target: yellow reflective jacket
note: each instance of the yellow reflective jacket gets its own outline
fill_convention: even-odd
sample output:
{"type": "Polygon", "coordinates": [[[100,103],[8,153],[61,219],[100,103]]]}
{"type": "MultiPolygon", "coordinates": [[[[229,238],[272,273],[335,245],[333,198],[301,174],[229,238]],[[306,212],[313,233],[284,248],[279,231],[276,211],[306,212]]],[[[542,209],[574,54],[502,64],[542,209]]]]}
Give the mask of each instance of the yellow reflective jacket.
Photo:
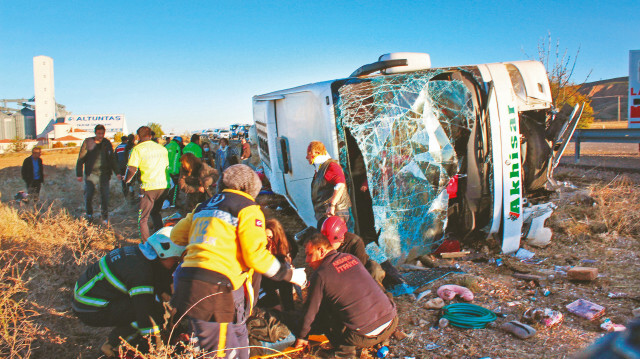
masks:
{"type": "Polygon", "coordinates": [[[171,238],[177,245],[186,245],[186,254],[182,266],[202,268],[223,274],[228,277],[234,289],[238,289],[244,282],[250,269],[270,277],[280,270],[280,263],[266,248],[265,218],[260,208],[254,201],[251,196],[241,191],[226,189],[221,193],[200,204],[189,214],[175,225],[171,233],[171,238]]]}

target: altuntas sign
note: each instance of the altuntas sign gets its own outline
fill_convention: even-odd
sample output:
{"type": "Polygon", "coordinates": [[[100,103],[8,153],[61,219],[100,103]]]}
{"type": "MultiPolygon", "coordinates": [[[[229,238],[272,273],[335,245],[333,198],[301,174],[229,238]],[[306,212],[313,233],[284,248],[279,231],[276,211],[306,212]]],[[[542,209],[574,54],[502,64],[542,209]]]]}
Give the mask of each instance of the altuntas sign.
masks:
{"type": "Polygon", "coordinates": [[[96,125],[103,124],[106,129],[106,135],[110,137],[119,132],[126,134],[128,131],[124,114],[101,114],[99,115],[70,115],[65,118],[65,122],[77,128],[91,132],[93,132],[96,125]]]}

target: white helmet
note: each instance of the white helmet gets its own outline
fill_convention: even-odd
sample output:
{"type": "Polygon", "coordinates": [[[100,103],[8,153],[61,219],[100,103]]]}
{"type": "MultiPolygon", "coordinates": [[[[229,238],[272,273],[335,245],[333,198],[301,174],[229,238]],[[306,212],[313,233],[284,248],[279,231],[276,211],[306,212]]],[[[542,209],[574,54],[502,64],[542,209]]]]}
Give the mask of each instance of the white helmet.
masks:
{"type": "Polygon", "coordinates": [[[152,260],[158,257],[161,258],[180,257],[183,253],[185,249],[185,246],[180,246],[171,241],[170,234],[173,227],[169,226],[170,227],[164,227],[159,230],[148,238],[146,242],[139,245],[140,248],[145,257],[152,260]]]}

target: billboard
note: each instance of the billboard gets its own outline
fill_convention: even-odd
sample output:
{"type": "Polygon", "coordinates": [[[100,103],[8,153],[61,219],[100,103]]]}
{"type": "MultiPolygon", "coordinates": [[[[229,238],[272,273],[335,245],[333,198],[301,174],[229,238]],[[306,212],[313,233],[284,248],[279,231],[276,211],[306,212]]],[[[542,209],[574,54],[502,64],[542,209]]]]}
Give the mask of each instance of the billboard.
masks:
{"type": "Polygon", "coordinates": [[[640,128],[640,50],[631,50],[629,53],[629,81],[628,114],[628,128],[640,128]]]}
{"type": "Polygon", "coordinates": [[[65,122],[76,128],[91,132],[93,132],[96,125],[101,124],[105,126],[106,130],[106,137],[112,137],[119,132],[126,134],[128,133],[125,116],[121,114],[107,114],[105,115],[70,115],[65,117],[65,122]]]}

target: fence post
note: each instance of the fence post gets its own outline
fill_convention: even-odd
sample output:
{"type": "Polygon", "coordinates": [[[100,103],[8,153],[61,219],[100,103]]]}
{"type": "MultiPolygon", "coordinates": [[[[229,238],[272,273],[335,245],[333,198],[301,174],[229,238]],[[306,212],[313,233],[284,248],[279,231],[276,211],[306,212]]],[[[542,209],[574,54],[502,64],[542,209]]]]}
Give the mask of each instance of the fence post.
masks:
{"type": "Polygon", "coordinates": [[[575,135],[575,155],[574,160],[575,164],[578,164],[580,159],[580,144],[581,134],[579,129],[575,131],[574,137],[575,135]]]}

